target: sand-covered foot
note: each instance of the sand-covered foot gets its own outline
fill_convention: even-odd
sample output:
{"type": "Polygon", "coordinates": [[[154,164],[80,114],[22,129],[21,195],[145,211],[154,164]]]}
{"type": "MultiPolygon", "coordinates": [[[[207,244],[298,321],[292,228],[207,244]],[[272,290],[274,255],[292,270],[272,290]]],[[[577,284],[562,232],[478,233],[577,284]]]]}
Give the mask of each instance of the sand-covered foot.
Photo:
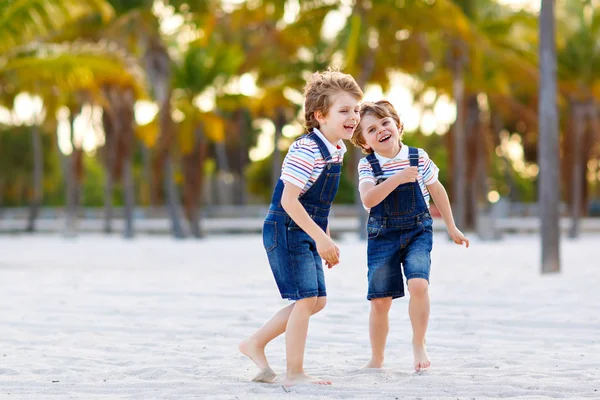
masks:
{"type": "Polygon", "coordinates": [[[331,381],[317,378],[304,374],[300,374],[298,375],[286,375],[282,383],[284,389],[297,385],[304,384],[330,385],[331,385],[331,381]]]}
{"type": "Polygon", "coordinates": [[[277,379],[277,374],[269,367],[267,367],[267,368],[258,373],[252,380],[254,382],[270,383],[274,383],[277,379]]]}
{"type": "Polygon", "coordinates": [[[431,364],[424,344],[413,344],[414,362],[414,368],[416,372],[420,372],[428,370],[431,364]]]}
{"type": "Polygon", "coordinates": [[[239,344],[239,348],[240,352],[252,360],[259,368],[262,372],[270,368],[266,357],[264,351],[264,347],[258,347],[255,342],[250,339],[246,339],[239,344]]]}
{"type": "Polygon", "coordinates": [[[383,367],[383,360],[379,361],[378,360],[370,359],[366,364],[359,368],[362,369],[382,369],[383,367]]]}

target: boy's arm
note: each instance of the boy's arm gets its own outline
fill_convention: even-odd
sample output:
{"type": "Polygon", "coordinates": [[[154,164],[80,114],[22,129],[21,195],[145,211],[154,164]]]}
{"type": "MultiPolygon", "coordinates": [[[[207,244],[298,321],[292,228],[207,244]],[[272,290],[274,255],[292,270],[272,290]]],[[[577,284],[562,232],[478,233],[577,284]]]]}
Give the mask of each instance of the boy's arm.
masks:
{"type": "Polygon", "coordinates": [[[432,184],[427,186],[429,192],[437,207],[438,208],[446,226],[450,237],[457,244],[461,245],[465,242],[467,249],[469,246],[469,241],[460,230],[456,227],[447,193],[443,185],[438,180],[432,184]]]}
{"type": "MultiPolygon", "coordinates": [[[[330,228],[329,225],[329,220],[328,223],[326,230],[326,234],[331,238],[330,228]]],[[[326,266],[330,269],[334,266],[328,261],[326,261],[326,266]]],[[[338,255],[339,257],[339,254],[338,255]]]]}
{"type": "Polygon", "coordinates": [[[417,167],[408,167],[396,173],[378,185],[376,185],[368,180],[359,185],[359,191],[362,203],[365,207],[370,209],[378,204],[382,201],[397,187],[402,184],[416,181],[418,175],[418,171],[417,167]]]}
{"type": "Polygon", "coordinates": [[[339,263],[339,255],[340,253],[338,248],[328,234],[321,229],[312,219],[308,214],[298,199],[301,193],[301,188],[292,184],[286,183],[284,186],[281,202],[283,208],[299,227],[311,237],[316,242],[318,254],[328,263],[329,268],[339,263]]]}

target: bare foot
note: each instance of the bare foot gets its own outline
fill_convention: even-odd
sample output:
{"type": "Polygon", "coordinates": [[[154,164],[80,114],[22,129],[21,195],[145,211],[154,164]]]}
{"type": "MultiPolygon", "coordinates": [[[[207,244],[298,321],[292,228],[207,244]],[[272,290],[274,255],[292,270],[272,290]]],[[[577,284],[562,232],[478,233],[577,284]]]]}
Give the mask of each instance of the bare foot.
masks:
{"type": "Polygon", "coordinates": [[[425,371],[430,368],[430,361],[424,344],[413,344],[414,362],[414,368],[416,372],[425,371]]]}
{"type": "Polygon", "coordinates": [[[359,369],[379,369],[383,368],[383,360],[379,361],[373,360],[375,359],[370,359],[369,362],[368,362],[359,369]]]}
{"type": "Polygon", "coordinates": [[[278,377],[276,373],[269,367],[267,367],[267,368],[258,373],[252,380],[254,382],[270,383],[274,383],[277,379],[278,377]]]}
{"type": "Polygon", "coordinates": [[[264,352],[264,347],[258,347],[254,341],[249,338],[241,342],[238,347],[241,353],[248,357],[260,368],[261,372],[270,369],[267,359],[264,352]]]}
{"type": "Polygon", "coordinates": [[[331,385],[331,381],[327,380],[324,380],[310,376],[304,373],[297,375],[286,375],[282,383],[285,389],[294,385],[305,384],[331,385]]]}

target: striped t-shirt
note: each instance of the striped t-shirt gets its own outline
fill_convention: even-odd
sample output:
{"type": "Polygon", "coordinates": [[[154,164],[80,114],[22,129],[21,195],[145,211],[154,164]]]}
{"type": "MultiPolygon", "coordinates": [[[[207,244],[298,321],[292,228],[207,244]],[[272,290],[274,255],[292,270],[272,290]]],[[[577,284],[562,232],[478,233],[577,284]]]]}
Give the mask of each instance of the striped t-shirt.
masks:
{"type": "MultiPolygon", "coordinates": [[[[419,158],[418,167],[418,175],[417,179],[426,203],[429,207],[430,196],[426,186],[435,183],[438,179],[439,169],[423,149],[418,149],[419,158]]],[[[408,146],[402,144],[401,150],[396,157],[389,159],[376,153],[375,154],[380,164],[383,174],[382,178],[388,178],[397,172],[402,170],[410,166],[408,146]]],[[[370,182],[376,185],[376,178],[369,162],[366,157],[360,159],[358,166],[359,181],[359,185],[366,182],[370,182]]]]}
{"type": "MultiPolygon", "coordinates": [[[[316,142],[308,137],[303,137],[292,144],[283,162],[281,175],[280,179],[286,183],[290,183],[298,187],[302,188],[301,194],[304,194],[317,180],[325,168],[326,164],[325,160],[316,142]]],[[[346,147],[341,139],[336,146],[330,143],[318,129],[313,128],[313,131],[327,147],[331,156],[330,163],[335,163],[342,162],[346,147]]]]}

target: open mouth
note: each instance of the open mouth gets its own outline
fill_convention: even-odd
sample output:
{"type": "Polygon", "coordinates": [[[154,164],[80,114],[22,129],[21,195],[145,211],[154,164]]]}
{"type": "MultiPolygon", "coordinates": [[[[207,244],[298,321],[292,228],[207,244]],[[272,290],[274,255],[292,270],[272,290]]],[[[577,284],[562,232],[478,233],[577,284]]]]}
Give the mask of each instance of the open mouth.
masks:
{"type": "Polygon", "coordinates": [[[344,125],[344,127],[345,129],[350,131],[353,132],[355,128],[355,125],[344,125]]]}
{"type": "Polygon", "coordinates": [[[391,135],[389,134],[385,134],[387,135],[383,135],[379,140],[378,139],[379,143],[382,143],[390,139],[391,137],[391,135]]]}

